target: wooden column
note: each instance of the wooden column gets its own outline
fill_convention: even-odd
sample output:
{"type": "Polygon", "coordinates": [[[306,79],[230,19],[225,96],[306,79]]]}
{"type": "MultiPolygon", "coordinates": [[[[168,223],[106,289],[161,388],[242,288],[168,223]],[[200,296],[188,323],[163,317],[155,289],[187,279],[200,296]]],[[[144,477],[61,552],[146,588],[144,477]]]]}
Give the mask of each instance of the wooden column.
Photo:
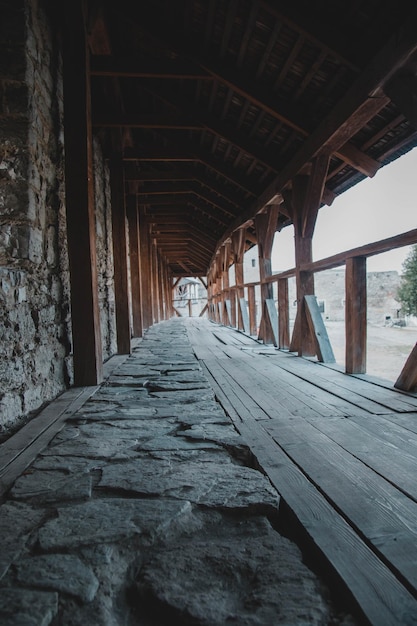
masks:
{"type": "Polygon", "coordinates": [[[239,330],[243,330],[250,335],[249,321],[244,291],[244,258],[246,238],[246,228],[242,228],[232,233],[232,248],[235,271],[236,294],[238,315],[237,316],[237,326],[239,330]]]}
{"type": "Polygon", "coordinates": [[[142,303],[142,320],[143,330],[147,329],[153,324],[152,315],[152,303],[151,280],[151,260],[150,237],[149,226],[145,215],[145,211],[143,207],[139,207],[139,228],[140,250],[140,267],[141,271],[140,276],[142,303]]]}
{"type": "Polygon", "coordinates": [[[256,305],[255,294],[255,286],[248,286],[248,299],[249,315],[249,319],[250,335],[256,335],[257,333],[256,305]]]}
{"type": "Polygon", "coordinates": [[[153,323],[158,323],[160,320],[159,295],[158,274],[158,261],[156,241],[153,237],[151,240],[151,282],[152,304],[152,309],[153,323]]]}
{"type": "Polygon", "coordinates": [[[361,374],[366,372],[367,315],[367,288],[366,265],[366,257],[347,258],[346,265],[346,273],[345,277],[346,285],[346,311],[345,315],[346,335],[346,372],[353,374],[361,374]]]}
{"type": "Polygon", "coordinates": [[[126,201],[126,206],[129,230],[130,275],[131,283],[132,326],[133,337],[141,337],[143,333],[142,324],[141,294],[140,287],[140,264],[139,241],[139,226],[137,200],[136,195],[128,195],[126,201]]]}
{"type": "Polygon", "coordinates": [[[118,156],[111,159],[110,164],[110,176],[112,216],[113,255],[114,259],[114,280],[115,298],[117,345],[119,354],[129,354],[131,350],[130,316],[129,301],[126,222],[125,192],[123,162],[121,158],[118,156]]]}
{"type": "Polygon", "coordinates": [[[157,266],[158,274],[157,272],[158,280],[158,289],[159,311],[159,320],[166,320],[165,313],[164,290],[163,267],[163,260],[158,250],[157,251],[157,266]]]}
{"type": "Polygon", "coordinates": [[[290,344],[289,317],[289,305],[288,282],[287,278],[278,279],[278,323],[279,345],[279,349],[288,349],[290,344]]]}
{"type": "Polygon", "coordinates": [[[295,258],[297,271],[296,276],[297,305],[297,313],[290,350],[297,351],[300,356],[312,356],[316,354],[315,341],[311,333],[305,309],[304,295],[314,295],[314,276],[312,272],[301,271],[301,265],[312,262],[312,241],[316,220],[322,197],[329,164],[329,156],[324,154],[313,160],[310,175],[298,175],[293,181],[293,187],[290,201],[285,203],[293,219],[295,238],[295,258]]]}
{"type": "Polygon", "coordinates": [[[93,159],[91,117],[91,104],[89,74],[89,59],[86,41],[85,24],[81,1],[73,0],[65,0],[64,7],[63,75],[64,103],[65,180],[67,231],[70,274],[71,302],[72,344],[75,386],[97,385],[103,380],[102,357],[102,346],[100,328],[100,316],[98,300],[93,175],[93,159]]]}
{"type": "Polygon", "coordinates": [[[232,322],[231,317],[230,288],[229,273],[229,265],[231,249],[230,250],[231,246],[230,242],[226,242],[221,250],[221,270],[222,292],[222,301],[223,323],[226,325],[231,325],[232,322]]]}
{"type": "Polygon", "coordinates": [[[271,257],[272,247],[277,225],[279,211],[277,204],[267,208],[266,212],[256,215],[255,220],[255,226],[258,244],[259,268],[261,287],[261,317],[259,335],[259,339],[262,339],[264,343],[277,345],[277,335],[278,329],[277,312],[274,313],[275,308],[273,294],[273,287],[271,283],[265,283],[264,280],[272,275],[271,257]]]}

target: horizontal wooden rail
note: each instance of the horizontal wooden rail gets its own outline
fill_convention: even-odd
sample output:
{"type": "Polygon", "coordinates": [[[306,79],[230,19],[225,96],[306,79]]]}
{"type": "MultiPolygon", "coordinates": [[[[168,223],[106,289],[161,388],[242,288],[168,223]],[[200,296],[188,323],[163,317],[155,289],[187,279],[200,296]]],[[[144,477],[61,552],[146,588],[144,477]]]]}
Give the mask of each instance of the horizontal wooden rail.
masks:
{"type": "MultiPolygon", "coordinates": [[[[348,311],[346,318],[347,330],[346,353],[346,373],[366,373],[366,258],[417,243],[417,228],[404,233],[348,250],[326,258],[301,264],[298,268],[293,268],[264,277],[260,280],[242,284],[241,279],[231,286],[227,280],[226,287],[219,277],[211,285],[211,291],[208,295],[208,307],[210,319],[228,325],[236,326],[235,316],[225,316],[222,312],[228,308],[233,312],[236,302],[247,319],[243,329],[249,334],[259,336],[259,328],[258,310],[255,298],[255,288],[260,288],[264,285],[277,283],[278,290],[277,297],[267,302],[261,297],[261,320],[264,313],[264,305],[267,305],[267,312],[274,330],[274,344],[281,349],[288,349],[297,351],[293,342],[289,342],[290,333],[288,303],[288,278],[299,278],[300,274],[308,275],[346,265],[347,269],[346,300],[356,307],[353,311],[348,311]],[[362,270],[361,276],[352,270],[361,264],[362,270]],[[278,318],[273,309],[275,300],[279,313],[278,318]],[[237,295],[243,293],[247,290],[247,298],[237,295]]],[[[396,387],[409,391],[411,387],[417,386],[417,353],[415,350],[407,363],[407,378],[412,382],[404,384],[405,372],[402,373],[396,383],[396,387]]],[[[310,318],[310,330],[314,336],[323,339],[325,327],[316,328],[316,322],[310,318]]],[[[317,353],[320,360],[327,362],[335,359],[322,354],[321,346],[317,353]]],[[[294,330],[293,336],[298,337],[294,330]]]]}

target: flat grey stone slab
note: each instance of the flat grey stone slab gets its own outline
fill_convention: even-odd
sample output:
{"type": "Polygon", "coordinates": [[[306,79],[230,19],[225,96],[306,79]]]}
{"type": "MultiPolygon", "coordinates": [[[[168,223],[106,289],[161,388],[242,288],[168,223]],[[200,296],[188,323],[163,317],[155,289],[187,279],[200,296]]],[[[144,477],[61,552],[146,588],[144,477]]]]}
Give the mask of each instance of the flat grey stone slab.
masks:
{"type": "Polygon", "coordinates": [[[0,622],[1,626],[48,626],[53,621],[57,614],[58,608],[58,597],[57,593],[51,592],[35,591],[23,589],[14,589],[2,588],[0,594],[0,622]]]}
{"type": "Polygon", "coordinates": [[[247,448],[245,441],[237,432],[231,424],[225,425],[205,423],[207,424],[201,424],[193,425],[188,429],[178,432],[177,436],[185,437],[186,439],[199,440],[208,440],[222,445],[235,446],[244,446],[247,448]]]}
{"type": "Polygon", "coordinates": [[[38,457],[32,466],[33,469],[46,470],[55,470],[74,474],[86,472],[101,468],[106,463],[106,459],[99,459],[67,456],[60,456],[52,454],[38,457]]]}
{"type": "Polygon", "coordinates": [[[264,512],[269,509],[277,513],[279,506],[279,495],[265,476],[256,470],[232,464],[227,465],[205,462],[173,463],[148,459],[138,461],[110,466],[103,468],[102,477],[99,483],[99,487],[122,490],[139,494],[157,495],[188,500],[209,507],[216,507],[230,509],[250,509],[264,512]]]}
{"type": "Polygon", "coordinates": [[[120,423],[91,422],[77,427],[67,428],[56,437],[47,450],[43,452],[44,456],[52,455],[73,456],[102,459],[121,459],[135,456],[136,450],[141,449],[145,443],[175,431],[176,427],[165,420],[161,422],[155,422],[155,420],[143,420],[139,422],[134,420],[125,420],[120,423]]]}
{"type": "Polygon", "coordinates": [[[4,577],[13,561],[17,559],[25,547],[29,539],[30,534],[36,529],[47,516],[47,512],[41,509],[37,509],[23,503],[7,502],[0,506],[0,535],[2,542],[0,553],[0,580],[4,577]]]}
{"type": "Polygon", "coordinates": [[[76,556],[65,554],[49,554],[25,559],[17,563],[16,570],[16,580],[28,587],[35,587],[60,591],[78,598],[84,602],[91,602],[94,598],[99,587],[99,583],[92,570],[88,567],[76,556]]]}
{"type": "Polygon", "coordinates": [[[47,503],[59,501],[81,500],[91,497],[92,485],[92,480],[91,476],[85,473],[68,475],[62,474],[56,471],[40,471],[33,470],[22,475],[15,483],[10,493],[11,497],[18,500],[36,500],[37,503],[47,503]]]}
{"type": "Polygon", "coordinates": [[[270,529],[266,532],[265,526],[258,520],[244,520],[233,530],[222,524],[218,529],[217,538],[212,527],[207,538],[202,528],[199,538],[173,547],[167,547],[144,565],[137,578],[137,600],[139,608],[149,602],[150,608],[157,602],[164,606],[166,623],[191,624],[206,626],[223,626],[228,623],[241,626],[310,625],[322,626],[330,623],[329,607],[320,592],[318,580],[302,562],[298,548],[293,544],[270,529]]]}
{"type": "Polygon", "coordinates": [[[191,507],[189,502],[184,502],[113,498],[111,499],[99,499],[80,504],[58,509],[58,518],[47,521],[39,531],[39,542],[42,549],[47,550],[118,542],[137,536],[142,538],[146,542],[151,542],[170,527],[179,517],[191,515],[191,507]]]}

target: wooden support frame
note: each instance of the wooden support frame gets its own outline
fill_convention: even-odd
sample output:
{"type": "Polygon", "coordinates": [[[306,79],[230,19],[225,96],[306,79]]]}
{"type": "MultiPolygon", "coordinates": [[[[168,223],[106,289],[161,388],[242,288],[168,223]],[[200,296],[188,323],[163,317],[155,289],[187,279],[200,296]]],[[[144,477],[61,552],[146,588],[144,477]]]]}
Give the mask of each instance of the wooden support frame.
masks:
{"type": "Polygon", "coordinates": [[[264,213],[258,214],[255,218],[255,227],[258,244],[259,269],[261,288],[261,318],[258,338],[263,340],[264,344],[271,344],[278,345],[277,337],[278,327],[277,316],[273,316],[273,309],[270,303],[274,304],[273,292],[272,285],[264,281],[272,275],[271,255],[274,236],[277,228],[279,209],[278,205],[270,205],[264,213]]]}
{"type": "Polygon", "coordinates": [[[293,181],[293,187],[291,196],[286,195],[286,205],[290,212],[294,224],[296,269],[297,314],[290,346],[290,350],[298,352],[299,356],[314,356],[316,352],[316,342],[306,315],[304,296],[314,295],[314,273],[299,269],[304,265],[312,262],[312,239],[326,179],[330,158],[329,154],[322,154],[313,160],[310,176],[300,175],[296,176],[293,181]]]}
{"type": "Polygon", "coordinates": [[[65,163],[65,181],[68,249],[70,272],[71,302],[72,345],[75,386],[86,386],[99,384],[103,379],[103,363],[99,305],[98,300],[93,175],[93,151],[91,117],[91,100],[89,74],[89,60],[82,1],[66,0],[64,4],[63,70],[65,163]]]}
{"type": "Polygon", "coordinates": [[[249,334],[250,330],[248,324],[248,316],[246,308],[246,302],[244,296],[244,258],[246,239],[246,228],[240,228],[232,234],[232,249],[235,271],[236,297],[238,303],[237,312],[237,328],[244,331],[249,334]]]}
{"type": "Polygon", "coordinates": [[[366,265],[366,257],[347,258],[346,265],[346,273],[345,277],[346,285],[346,311],[345,315],[346,333],[346,363],[345,365],[346,373],[355,374],[361,374],[366,372],[367,316],[367,288],[366,265]]]}

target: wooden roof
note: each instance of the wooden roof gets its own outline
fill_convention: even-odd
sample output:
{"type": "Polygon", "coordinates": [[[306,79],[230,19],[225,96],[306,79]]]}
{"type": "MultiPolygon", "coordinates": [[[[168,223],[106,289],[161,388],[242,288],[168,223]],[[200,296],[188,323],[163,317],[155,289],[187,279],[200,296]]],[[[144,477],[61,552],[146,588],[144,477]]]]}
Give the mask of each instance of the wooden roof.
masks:
{"type": "MultiPolygon", "coordinates": [[[[126,0],[89,2],[88,29],[91,55],[92,117],[95,130],[102,138],[108,155],[116,151],[123,152],[127,193],[137,194],[160,250],[174,275],[205,275],[216,248],[240,225],[247,224],[248,246],[254,241],[251,219],[266,205],[277,200],[298,173],[308,173],[312,159],[326,151],[331,157],[322,204],[330,204],[334,197],[417,145],[416,71],[417,67],[417,11],[400,10],[409,3],[369,0],[344,1],[338,0],[282,0],[156,0],[133,3],[126,0]]],[[[278,228],[290,223],[283,204],[278,228]]]]}

